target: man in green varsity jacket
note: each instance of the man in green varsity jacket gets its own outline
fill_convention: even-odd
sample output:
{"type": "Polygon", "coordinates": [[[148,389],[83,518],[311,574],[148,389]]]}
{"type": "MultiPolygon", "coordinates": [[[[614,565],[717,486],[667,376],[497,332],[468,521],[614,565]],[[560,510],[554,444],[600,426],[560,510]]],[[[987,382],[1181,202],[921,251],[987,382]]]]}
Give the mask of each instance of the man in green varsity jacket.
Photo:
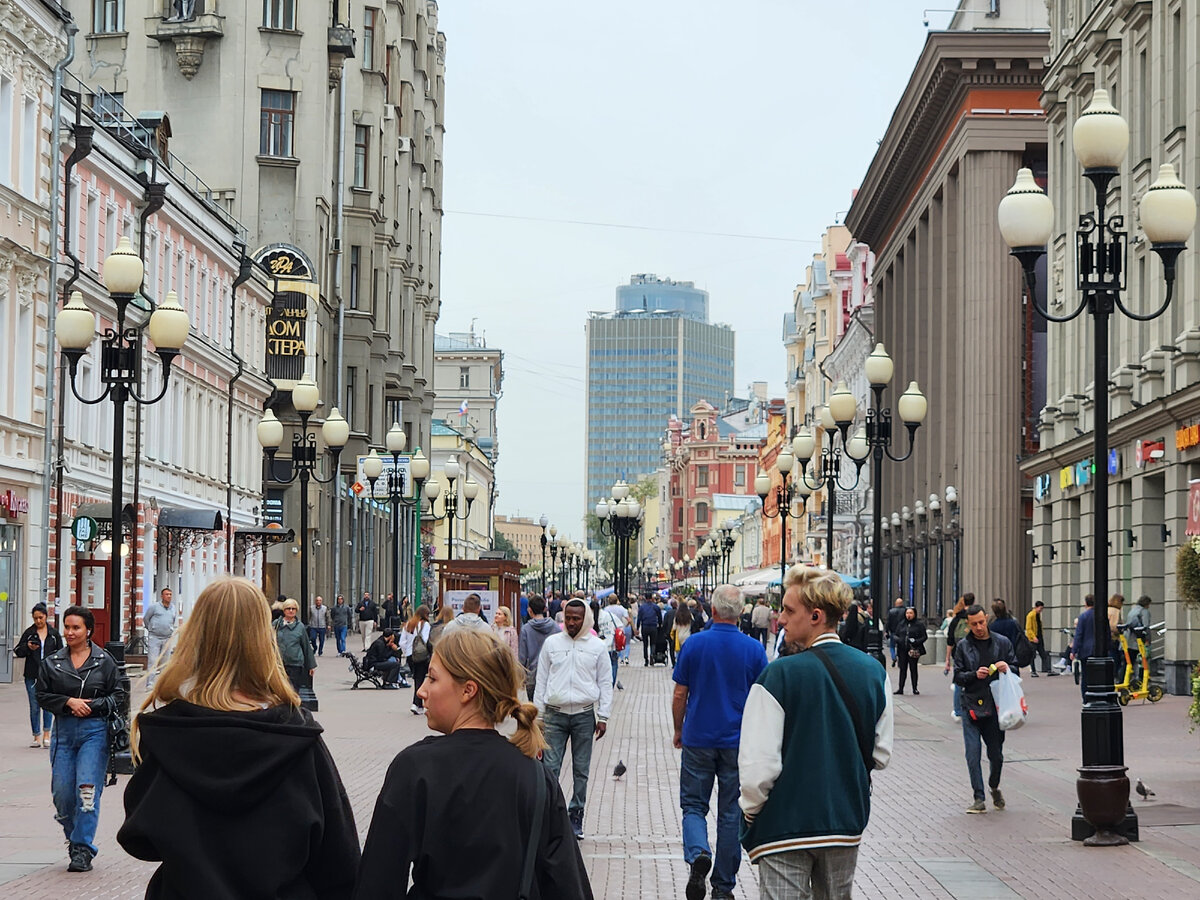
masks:
{"type": "Polygon", "coordinates": [[[852,592],[835,573],[797,565],[786,572],[780,623],[788,642],[802,646],[805,651],[771,662],[751,689],[744,711],[738,760],[741,787],[739,803],[745,819],[741,842],[758,867],[762,899],[850,898],[860,838],[868,820],[870,808],[870,769],[886,767],[892,753],[893,711],[886,670],[873,658],[838,641],[835,628],[852,601],[852,592]]]}

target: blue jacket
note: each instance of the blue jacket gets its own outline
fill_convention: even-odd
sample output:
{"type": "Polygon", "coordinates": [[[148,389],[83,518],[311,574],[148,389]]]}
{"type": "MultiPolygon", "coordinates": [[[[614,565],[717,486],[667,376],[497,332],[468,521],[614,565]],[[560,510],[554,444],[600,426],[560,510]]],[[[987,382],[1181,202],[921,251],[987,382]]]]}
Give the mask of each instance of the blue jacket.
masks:
{"type": "Polygon", "coordinates": [[[639,606],[637,614],[637,622],[639,630],[646,629],[656,629],[661,626],[662,619],[662,615],[661,611],[656,604],[649,602],[642,602],[639,606]]]}
{"type": "Polygon", "coordinates": [[[1094,608],[1087,608],[1078,618],[1076,626],[1073,644],[1073,652],[1077,660],[1084,660],[1094,654],[1094,608]]]}

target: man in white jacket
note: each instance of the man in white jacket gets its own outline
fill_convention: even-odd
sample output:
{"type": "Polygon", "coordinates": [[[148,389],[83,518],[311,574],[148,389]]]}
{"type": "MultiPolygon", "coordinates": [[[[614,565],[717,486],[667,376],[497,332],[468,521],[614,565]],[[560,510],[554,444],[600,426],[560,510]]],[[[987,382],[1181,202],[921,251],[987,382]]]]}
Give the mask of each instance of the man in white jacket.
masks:
{"type": "Polygon", "coordinates": [[[564,630],[547,638],[539,654],[534,702],[544,720],[544,735],[548,745],[543,754],[543,761],[555,777],[559,776],[569,737],[573,764],[573,792],[568,811],[575,837],[583,839],[582,826],[593,740],[603,738],[612,702],[613,690],[608,652],[604,641],[592,634],[592,612],[583,600],[574,598],[564,606],[564,630]]]}

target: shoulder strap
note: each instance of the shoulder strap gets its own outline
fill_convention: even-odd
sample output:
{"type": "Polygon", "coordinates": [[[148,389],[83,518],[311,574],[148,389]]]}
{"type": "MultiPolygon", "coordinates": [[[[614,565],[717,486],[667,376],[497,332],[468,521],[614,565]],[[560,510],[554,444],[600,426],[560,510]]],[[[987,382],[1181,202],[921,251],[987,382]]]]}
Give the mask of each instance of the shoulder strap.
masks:
{"type": "Polygon", "coordinates": [[[519,900],[529,900],[532,883],[534,863],[540,843],[546,796],[545,774],[542,770],[542,763],[534,758],[537,767],[536,774],[536,798],[531,831],[529,836],[524,859],[520,884],[519,900]]]}
{"type": "Polygon", "coordinates": [[[873,742],[871,736],[864,727],[864,723],[857,704],[842,675],[821,647],[814,646],[809,649],[824,666],[829,674],[850,716],[859,744],[860,751],[865,768],[869,773],[876,767],[873,755],[873,742]]]}

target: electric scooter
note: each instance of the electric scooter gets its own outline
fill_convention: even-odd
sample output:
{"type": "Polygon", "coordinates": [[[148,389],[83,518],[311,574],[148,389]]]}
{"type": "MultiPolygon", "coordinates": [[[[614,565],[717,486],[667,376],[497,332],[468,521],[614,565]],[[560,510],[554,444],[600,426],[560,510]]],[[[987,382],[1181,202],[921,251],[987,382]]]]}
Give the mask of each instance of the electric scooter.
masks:
{"type": "Polygon", "coordinates": [[[1133,676],[1133,664],[1123,625],[1120,630],[1119,639],[1126,659],[1126,671],[1123,681],[1115,686],[1120,704],[1125,707],[1131,699],[1141,699],[1156,703],[1164,697],[1164,688],[1160,685],[1151,683],[1150,678],[1151,667],[1148,652],[1149,628],[1160,629],[1159,635],[1165,632],[1164,623],[1149,627],[1139,627],[1130,629],[1137,642],[1141,672],[1140,678],[1130,689],[1130,683],[1133,676]]]}

